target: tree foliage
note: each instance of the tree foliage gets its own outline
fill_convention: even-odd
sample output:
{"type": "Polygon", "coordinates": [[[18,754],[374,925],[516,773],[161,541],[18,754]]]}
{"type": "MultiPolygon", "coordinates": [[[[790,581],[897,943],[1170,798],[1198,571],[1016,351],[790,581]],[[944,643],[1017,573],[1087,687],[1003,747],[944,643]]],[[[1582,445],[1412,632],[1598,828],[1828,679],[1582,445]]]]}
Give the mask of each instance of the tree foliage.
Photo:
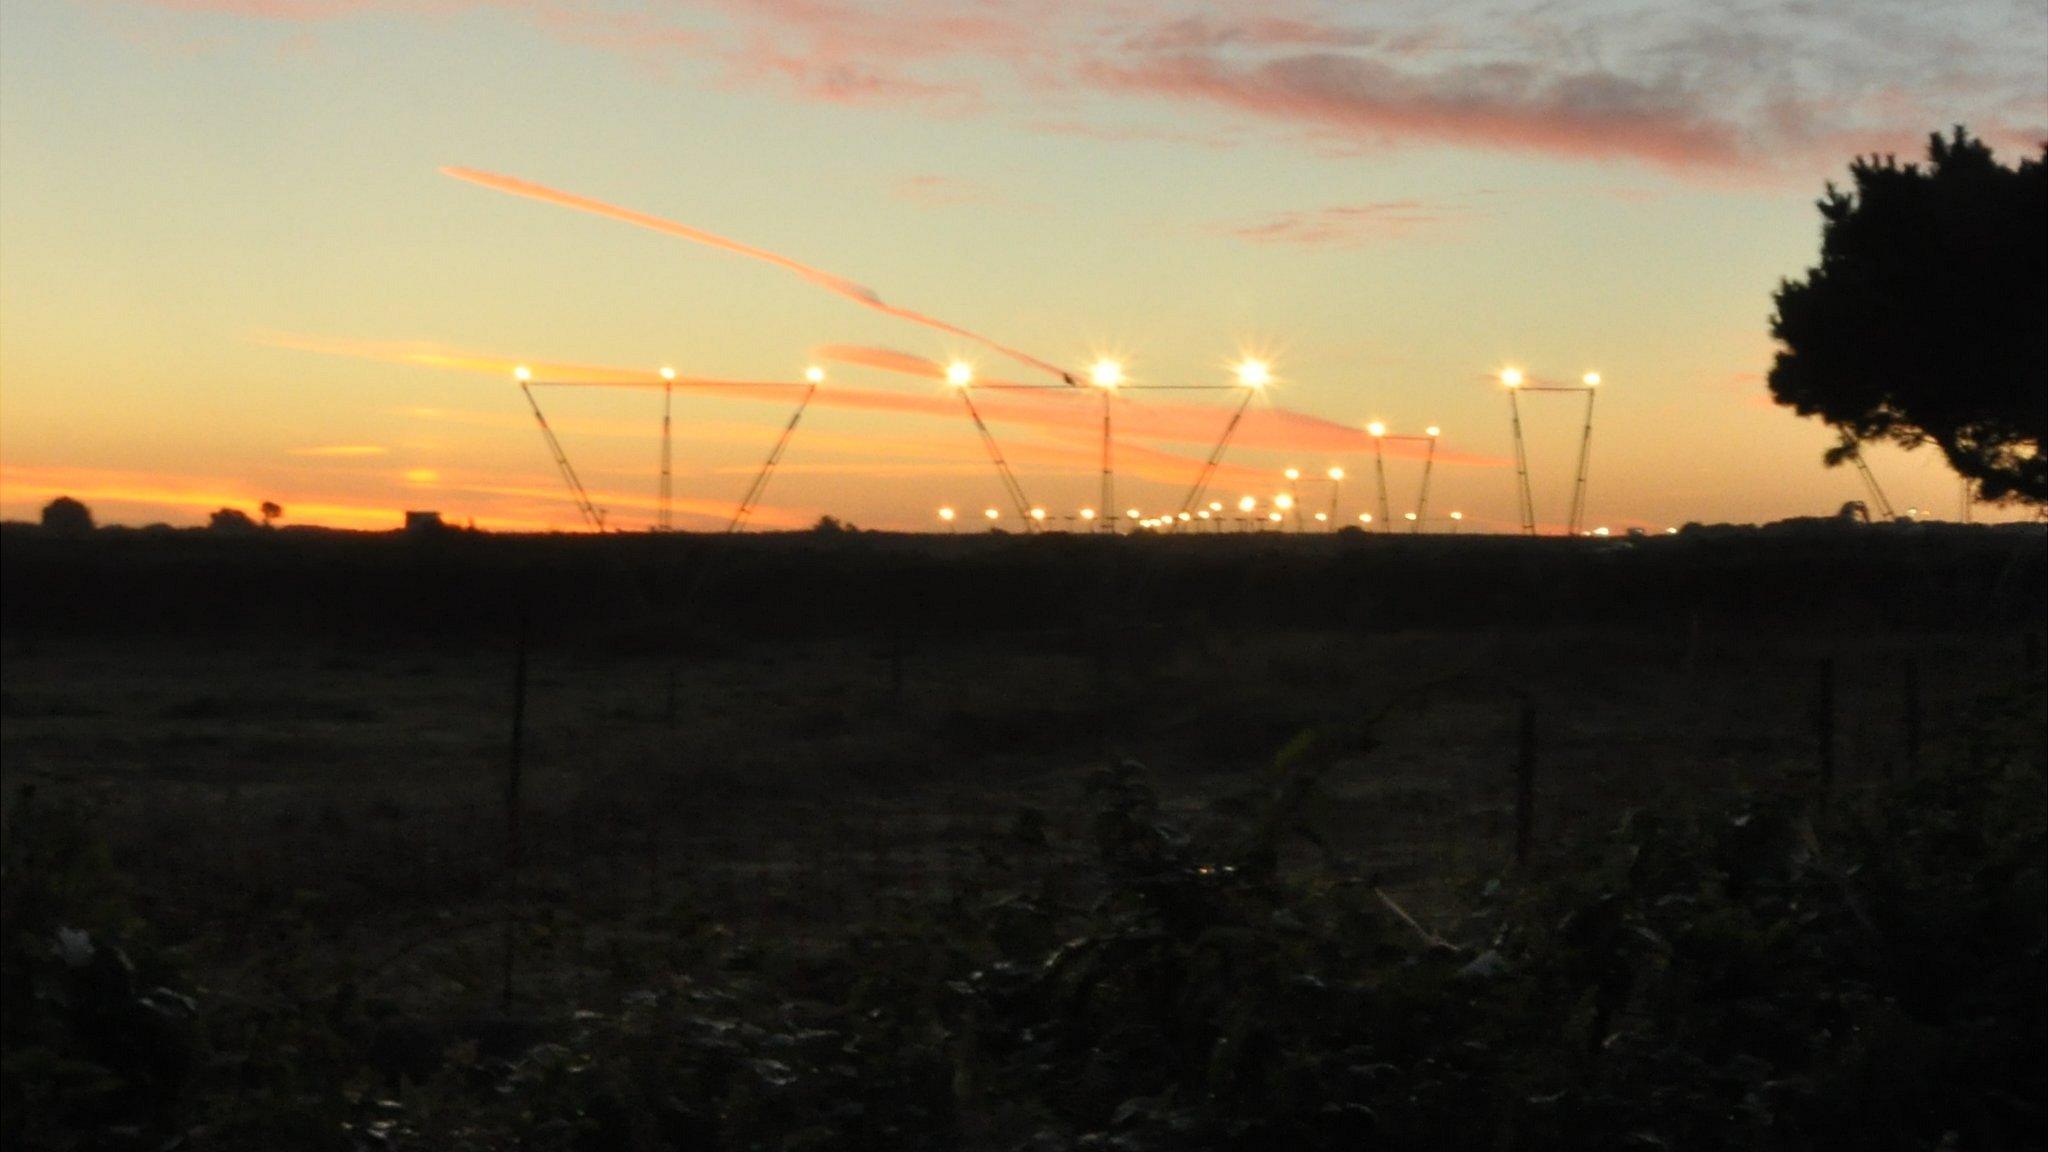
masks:
{"type": "Polygon", "coordinates": [[[93,515],[87,505],[69,496],[59,496],[48,503],[41,511],[41,524],[47,530],[73,532],[91,531],[95,526],[93,515]]]}
{"type": "MultiPolygon", "coordinates": [[[[1781,345],[1769,378],[1772,396],[1804,416],[1816,416],[1857,440],[1887,439],[1909,448],[1932,441],[1984,499],[2048,503],[2048,465],[2039,452],[2048,412],[2048,167],[2035,157],[2010,168],[1998,163],[1989,147],[1958,126],[1951,137],[1931,136],[1927,165],[1898,163],[1892,156],[1859,158],[1852,165],[1853,190],[1830,186],[1818,205],[1823,221],[1820,263],[1802,280],[1784,280],[1776,293],[1772,333],[1781,345]]],[[[1829,453],[1830,465],[1847,457],[1840,448],[1829,453]]]]}

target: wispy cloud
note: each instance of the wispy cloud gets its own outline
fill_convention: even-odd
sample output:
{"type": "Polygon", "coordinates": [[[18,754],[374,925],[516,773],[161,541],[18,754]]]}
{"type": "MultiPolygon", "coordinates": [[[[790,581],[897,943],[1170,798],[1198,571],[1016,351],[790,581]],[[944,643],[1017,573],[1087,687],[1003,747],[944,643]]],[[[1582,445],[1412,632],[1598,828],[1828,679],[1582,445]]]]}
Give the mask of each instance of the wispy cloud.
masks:
{"type": "Polygon", "coordinates": [[[993,204],[1001,198],[995,189],[982,183],[961,178],[934,174],[921,174],[902,178],[891,187],[893,198],[923,207],[943,207],[993,204]]]}
{"type": "Polygon", "coordinates": [[[1221,230],[1252,243],[1314,247],[1354,247],[1373,242],[1398,240],[1429,232],[1439,232],[1462,225],[1483,214],[1474,209],[1456,205],[1405,199],[1281,212],[1253,222],[1221,226],[1221,230]]]}

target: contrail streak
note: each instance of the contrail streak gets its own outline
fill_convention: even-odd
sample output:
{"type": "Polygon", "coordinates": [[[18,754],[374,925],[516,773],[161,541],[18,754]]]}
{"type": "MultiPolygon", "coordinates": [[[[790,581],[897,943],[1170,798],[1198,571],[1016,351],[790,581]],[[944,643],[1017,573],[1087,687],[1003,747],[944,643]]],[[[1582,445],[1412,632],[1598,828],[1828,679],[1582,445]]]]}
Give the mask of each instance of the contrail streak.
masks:
{"type": "Polygon", "coordinates": [[[887,303],[874,290],[845,278],[762,249],[676,222],[512,177],[449,165],[440,169],[443,174],[495,190],[609,218],[772,264],[794,273],[813,284],[879,312],[976,342],[1021,363],[1052,374],[1073,384],[1073,373],[984,336],[924,314],[887,303]]]}

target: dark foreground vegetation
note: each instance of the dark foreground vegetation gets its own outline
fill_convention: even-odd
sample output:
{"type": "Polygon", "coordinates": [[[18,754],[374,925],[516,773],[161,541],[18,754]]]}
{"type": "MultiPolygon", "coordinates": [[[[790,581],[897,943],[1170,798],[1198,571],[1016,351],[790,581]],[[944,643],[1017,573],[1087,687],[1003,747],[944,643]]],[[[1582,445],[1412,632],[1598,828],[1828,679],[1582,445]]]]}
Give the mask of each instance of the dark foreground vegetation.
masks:
{"type": "Polygon", "coordinates": [[[701,579],[704,542],[8,533],[5,554],[5,1145],[11,1148],[674,1149],[2034,1148],[2048,1140],[2044,917],[2048,896],[2039,534],[1855,532],[1785,539],[1703,536],[1617,545],[1487,540],[1025,540],[793,536],[740,541],[701,579]],[[518,619],[528,635],[518,786],[507,792],[518,619]]]}

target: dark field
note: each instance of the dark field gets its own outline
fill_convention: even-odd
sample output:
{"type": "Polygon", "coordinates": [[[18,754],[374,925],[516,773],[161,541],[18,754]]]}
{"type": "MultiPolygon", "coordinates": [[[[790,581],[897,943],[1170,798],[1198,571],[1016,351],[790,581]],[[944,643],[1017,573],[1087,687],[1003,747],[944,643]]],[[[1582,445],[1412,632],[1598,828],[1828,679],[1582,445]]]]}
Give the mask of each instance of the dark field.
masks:
{"type": "Polygon", "coordinates": [[[2043,538],[2037,530],[1714,535],[1622,542],[1274,537],[1110,540],[795,534],[730,541],[103,532],[67,539],[8,527],[4,570],[9,1146],[539,1148],[2026,1147],[2042,1141],[2041,859],[2043,538]],[[516,832],[507,816],[516,648],[528,636],[516,832]],[[1527,862],[1516,865],[1518,765],[1532,782],[1527,862]]]}

